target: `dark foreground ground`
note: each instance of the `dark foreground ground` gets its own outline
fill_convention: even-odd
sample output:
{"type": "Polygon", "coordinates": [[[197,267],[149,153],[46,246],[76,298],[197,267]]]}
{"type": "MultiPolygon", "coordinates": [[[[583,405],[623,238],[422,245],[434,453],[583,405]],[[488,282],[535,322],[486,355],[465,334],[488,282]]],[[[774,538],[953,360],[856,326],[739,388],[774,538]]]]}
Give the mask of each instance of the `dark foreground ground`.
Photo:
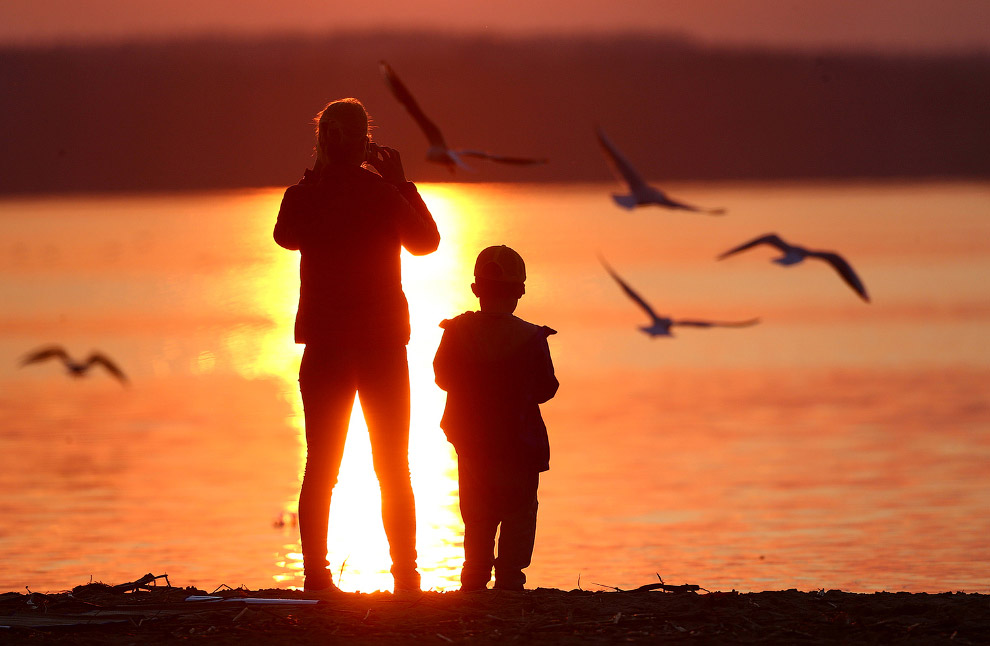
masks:
{"type": "Polygon", "coordinates": [[[0,594],[0,644],[190,644],[254,646],[273,644],[365,644],[379,646],[399,644],[500,643],[545,644],[686,643],[751,644],[990,644],[990,595],[954,593],[932,594],[890,593],[858,594],[835,591],[780,591],[742,594],[733,592],[595,591],[540,589],[525,592],[435,593],[396,596],[389,593],[318,595],[279,589],[206,591],[168,586],[164,577],[145,578],[145,586],[89,584],[64,593],[48,595],[12,593],[0,594]],[[282,605],[272,599],[320,601],[309,605],[282,605]],[[190,595],[208,595],[222,599],[189,601],[190,595]]]}

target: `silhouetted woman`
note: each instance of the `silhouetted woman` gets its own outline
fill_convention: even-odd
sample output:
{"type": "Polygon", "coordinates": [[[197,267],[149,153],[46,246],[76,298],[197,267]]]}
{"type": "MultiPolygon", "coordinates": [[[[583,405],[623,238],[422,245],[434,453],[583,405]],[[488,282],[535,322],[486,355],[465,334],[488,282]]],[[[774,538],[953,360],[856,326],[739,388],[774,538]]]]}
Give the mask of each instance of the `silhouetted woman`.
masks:
{"type": "Polygon", "coordinates": [[[333,589],[326,544],[331,493],[338,477],[354,395],[358,392],[369,431],[374,467],[381,487],[383,524],[389,542],[395,591],[420,589],[415,541],[416,519],[408,462],[410,394],[406,347],[410,334],[408,307],[400,282],[400,249],[422,256],[436,250],[440,241],[435,222],[413,183],[406,181],[398,151],[372,143],[366,109],[357,99],[342,99],[328,104],[318,116],[316,165],[284,193],[274,233],[275,241],[284,248],[301,251],[300,295],[295,327],[295,341],[306,345],[298,375],[305,414],[307,461],[299,501],[299,521],[307,592],[333,589]],[[364,167],[367,162],[378,174],[364,167]]]}

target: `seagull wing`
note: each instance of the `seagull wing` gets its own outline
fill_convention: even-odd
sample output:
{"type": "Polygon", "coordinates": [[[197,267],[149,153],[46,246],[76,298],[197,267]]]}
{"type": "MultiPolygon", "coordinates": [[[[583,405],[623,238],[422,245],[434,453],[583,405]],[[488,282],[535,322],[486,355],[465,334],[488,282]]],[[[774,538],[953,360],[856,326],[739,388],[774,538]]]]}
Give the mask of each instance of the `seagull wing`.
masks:
{"type": "Polygon", "coordinates": [[[663,320],[663,317],[659,317],[645,300],[616,274],[614,270],[603,260],[600,260],[606,270],[628,296],[644,310],[650,317],[654,321],[663,320]]]}
{"type": "Polygon", "coordinates": [[[638,172],[615,146],[599,126],[597,129],[597,136],[600,144],[607,154],[620,174],[633,191],[647,187],[646,183],[638,172]]]}
{"type": "Polygon", "coordinates": [[[98,353],[94,353],[89,356],[86,362],[87,367],[94,364],[98,364],[104,366],[109,373],[125,384],[128,380],[121,369],[113,362],[104,355],[98,353]]]}
{"type": "Polygon", "coordinates": [[[439,129],[423,112],[410,92],[394,72],[388,63],[380,60],[379,67],[386,84],[394,96],[412,117],[426,136],[430,145],[448,148],[439,129]]]}
{"type": "Polygon", "coordinates": [[[785,242],[775,234],[768,234],[752,240],[729,250],[719,255],[716,259],[720,260],[729,256],[762,244],[769,244],[785,252],[794,247],[785,242]]]}
{"type": "Polygon", "coordinates": [[[500,155],[478,150],[457,150],[457,154],[469,157],[488,159],[488,160],[501,163],[516,165],[536,165],[549,163],[547,158],[534,158],[510,156],[500,155]]]}
{"type": "Polygon", "coordinates": [[[870,302],[870,299],[862,282],[849,263],[841,256],[833,252],[814,252],[808,252],[808,255],[819,258],[829,263],[839,274],[848,285],[866,302],[870,302]]]}
{"type": "Polygon", "coordinates": [[[724,208],[705,208],[681,202],[673,199],[656,189],[662,196],[664,205],[671,208],[680,209],[712,215],[722,215],[726,212],[724,208]]]}
{"type": "MultiPolygon", "coordinates": [[[[447,159],[451,160],[454,165],[467,171],[474,172],[475,169],[470,166],[461,159],[461,151],[456,151],[449,149],[445,149],[447,159]]],[[[439,163],[446,163],[442,159],[439,163]]],[[[450,168],[451,172],[453,172],[454,168],[450,168]]]]}
{"type": "Polygon", "coordinates": [[[43,361],[53,357],[57,357],[67,364],[71,361],[67,353],[61,346],[54,345],[39,349],[24,356],[21,361],[20,365],[22,366],[37,362],[43,361]]]}
{"type": "Polygon", "coordinates": [[[696,327],[747,327],[759,323],[760,318],[754,318],[749,320],[728,322],[724,321],[681,320],[673,321],[672,325],[696,327]]]}

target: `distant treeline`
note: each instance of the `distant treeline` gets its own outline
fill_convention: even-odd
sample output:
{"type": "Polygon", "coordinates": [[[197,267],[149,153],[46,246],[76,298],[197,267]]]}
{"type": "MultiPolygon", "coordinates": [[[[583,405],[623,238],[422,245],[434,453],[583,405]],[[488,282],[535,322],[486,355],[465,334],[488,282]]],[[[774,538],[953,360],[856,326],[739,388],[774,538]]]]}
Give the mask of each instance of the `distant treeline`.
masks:
{"type": "Polygon", "coordinates": [[[924,176],[987,177],[990,173],[990,56],[899,57],[849,53],[808,53],[705,47],[683,40],[643,37],[500,38],[384,33],[246,40],[220,39],[0,50],[0,131],[2,135],[0,193],[207,188],[285,185],[296,181],[313,157],[312,116],[329,100],[346,96],[361,97],[377,122],[376,139],[401,150],[409,177],[429,182],[452,179],[448,170],[424,162],[425,139],[387,91],[378,72],[377,60],[387,59],[455,147],[484,148],[507,154],[550,157],[546,167],[516,168],[475,161],[476,173],[458,172],[459,181],[579,181],[611,178],[592,131],[598,123],[647,177],[654,180],[756,178],[913,177],[924,176]]]}

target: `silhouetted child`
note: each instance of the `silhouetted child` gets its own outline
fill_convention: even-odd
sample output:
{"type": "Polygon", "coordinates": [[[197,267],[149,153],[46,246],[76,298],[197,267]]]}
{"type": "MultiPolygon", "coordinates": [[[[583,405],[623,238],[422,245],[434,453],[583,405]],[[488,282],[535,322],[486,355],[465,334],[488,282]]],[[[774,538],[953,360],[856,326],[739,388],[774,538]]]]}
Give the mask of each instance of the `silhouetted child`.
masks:
{"type": "Polygon", "coordinates": [[[464,526],[465,559],[461,574],[462,591],[485,589],[495,569],[495,589],[522,590],[527,577],[521,571],[530,564],[535,540],[539,473],[549,469],[549,440],[538,405],[554,397],[558,387],[546,337],[556,332],[548,327],[534,325],[512,315],[525,289],[525,266],[521,256],[505,245],[486,248],[478,255],[472,292],[480,299],[480,312],[468,312],[441,323],[444,333],[434,361],[436,382],[448,395],[441,426],[458,455],[460,508],[464,526]],[[496,532],[498,532],[498,557],[494,557],[496,532]]]}

